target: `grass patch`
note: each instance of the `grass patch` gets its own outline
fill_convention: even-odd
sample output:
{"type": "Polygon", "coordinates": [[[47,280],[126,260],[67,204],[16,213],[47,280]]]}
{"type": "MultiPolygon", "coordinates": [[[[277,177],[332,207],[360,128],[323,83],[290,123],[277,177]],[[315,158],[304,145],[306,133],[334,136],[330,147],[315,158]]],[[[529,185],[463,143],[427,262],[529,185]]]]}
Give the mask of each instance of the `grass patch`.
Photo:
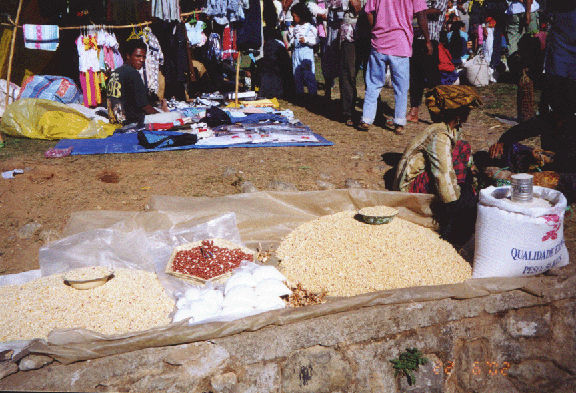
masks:
{"type": "Polygon", "coordinates": [[[4,147],[0,148],[0,159],[20,158],[24,156],[28,157],[32,157],[38,154],[43,156],[44,152],[49,149],[54,147],[58,141],[40,140],[41,139],[18,138],[3,134],[2,136],[4,143],[4,147]]]}

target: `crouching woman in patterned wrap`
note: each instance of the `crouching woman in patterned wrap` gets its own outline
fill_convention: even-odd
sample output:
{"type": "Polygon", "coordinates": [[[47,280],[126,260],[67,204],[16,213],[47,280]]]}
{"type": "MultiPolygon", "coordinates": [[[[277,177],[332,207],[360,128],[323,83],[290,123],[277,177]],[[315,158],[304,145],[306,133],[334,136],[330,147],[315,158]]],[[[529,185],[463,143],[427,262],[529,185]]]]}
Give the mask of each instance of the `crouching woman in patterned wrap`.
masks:
{"type": "Polygon", "coordinates": [[[397,191],[434,194],[437,198],[433,208],[443,238],[455,245],[463,245],[473,233],[475,221],[477,200],[472,187],[472,177],[470,169],[472,165],[472,157],[470,145],[462,139],[462,124],[466,122],[472,109],[481,105],[481,100],[474,88],[466,86],[437,86],[427,94],[426,103],[434,123],[414,138],[407,147],[399,163],[393,188],[397,191]]]}

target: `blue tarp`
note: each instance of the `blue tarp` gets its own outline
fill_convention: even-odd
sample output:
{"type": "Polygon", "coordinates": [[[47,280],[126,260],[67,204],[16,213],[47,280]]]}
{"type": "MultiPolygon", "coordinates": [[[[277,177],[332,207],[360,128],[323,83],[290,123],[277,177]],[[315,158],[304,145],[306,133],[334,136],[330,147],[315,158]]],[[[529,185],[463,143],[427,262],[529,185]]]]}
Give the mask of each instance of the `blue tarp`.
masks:
{"type": "MultiPolygon", "coordinates": [[[[256,147],[279,147],[302,146],[331,146],[334,144],[317,134],[313,134],[320,142],[302,142],[280,143],[252,143],[216,146],[192,145],[173,147],[147,149],[140,145],[136,133],[116,133],[104,139],[64,139],[59,141],[55,148],[62,149],[72,147],[72,155],[86,155],[116,153],[140,153],[160,151],[196,149],[207,149],[230,148],[245,147],[243,148],[256,147]]],[[[165,131],[166,135],[181,135],[181,133],[175,132],[165,131]]]]}

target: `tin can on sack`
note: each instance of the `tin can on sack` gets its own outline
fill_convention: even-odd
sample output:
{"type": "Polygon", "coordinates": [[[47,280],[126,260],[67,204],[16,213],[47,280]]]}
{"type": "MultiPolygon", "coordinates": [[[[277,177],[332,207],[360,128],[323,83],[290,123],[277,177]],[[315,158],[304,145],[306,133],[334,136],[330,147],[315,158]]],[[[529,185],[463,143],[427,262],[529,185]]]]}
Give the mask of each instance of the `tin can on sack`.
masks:
{"type": "Polygon", "coordinates": [[[532,202],[533,198],[533,176],[529,174],[522,173],[520,174],[515,174],[511,176],[511,202],[527,203],[532,202]]]}

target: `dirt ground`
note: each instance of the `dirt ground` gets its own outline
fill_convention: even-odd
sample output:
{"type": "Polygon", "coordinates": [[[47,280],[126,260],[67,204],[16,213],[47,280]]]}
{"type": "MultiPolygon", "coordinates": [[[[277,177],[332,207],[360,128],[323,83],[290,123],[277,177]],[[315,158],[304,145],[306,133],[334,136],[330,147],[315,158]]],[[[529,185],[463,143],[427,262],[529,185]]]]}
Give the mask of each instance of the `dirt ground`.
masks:
{"type": "MultiPolygon", "coordinates": [[[[38,251],[46,240],[59,236],[72,212],[88,210],[108,210],[137,211],[144,210],[150,195],[166,195],[188,197],[202,196],[215,197],[240,192],[241,181],[249,180],[260,190],[267,190],[271,181],[277,180],[291,183],[299,190],[320,190],[317,180],[327,181],[339,188],[345,188],[345,180],[351,178],[357,180],[367,189],[384,190],[388,183],[384,180],[392,174],[389,158],[401,154],[409,141],[431,122],[423,104],[420,124],[408,124],[405,135],[399,136],[382,126],[385,119],[379,118],[368,133],[348,127],[340,122],[339,92],[336,86],[332,93],[332,102],[322,96],[306,108],[280,100],[282,109],[292,109],[298,119],[335,144],[329,147],[303,147],[200,149],[138,154],[115,154],[45,158],[44,152],[55,145],[57,141],[30,140],[4,136],[6,146],[0,149],[0,172],[22,168],[26,172],[8,180],[0,178],[0,274],[10,274],[39,268],[38,251]],[[31,238],[22,238],[18,231],[28,223],[41,223],[41,227],[31,238]],[[105,172],[115,172],[119,177],[118,183],[107,183],[100,179],[105,172]],[[222,176],[228,167],[239,171],[236,178],[222,176]]],[[[474,151],[489,148],[509,126],[496,119],[516,117],[516,85],[499,83],[479,89],[484,105],[473,112],[463,130],[474,151]]],[[[393,98],[392,89],[384,88],[380,113],[392,114],[393,98]]],[[[569,249],[573,248],[575,223],[571,218],[566,221],[566,238],[569,249]]]]}

